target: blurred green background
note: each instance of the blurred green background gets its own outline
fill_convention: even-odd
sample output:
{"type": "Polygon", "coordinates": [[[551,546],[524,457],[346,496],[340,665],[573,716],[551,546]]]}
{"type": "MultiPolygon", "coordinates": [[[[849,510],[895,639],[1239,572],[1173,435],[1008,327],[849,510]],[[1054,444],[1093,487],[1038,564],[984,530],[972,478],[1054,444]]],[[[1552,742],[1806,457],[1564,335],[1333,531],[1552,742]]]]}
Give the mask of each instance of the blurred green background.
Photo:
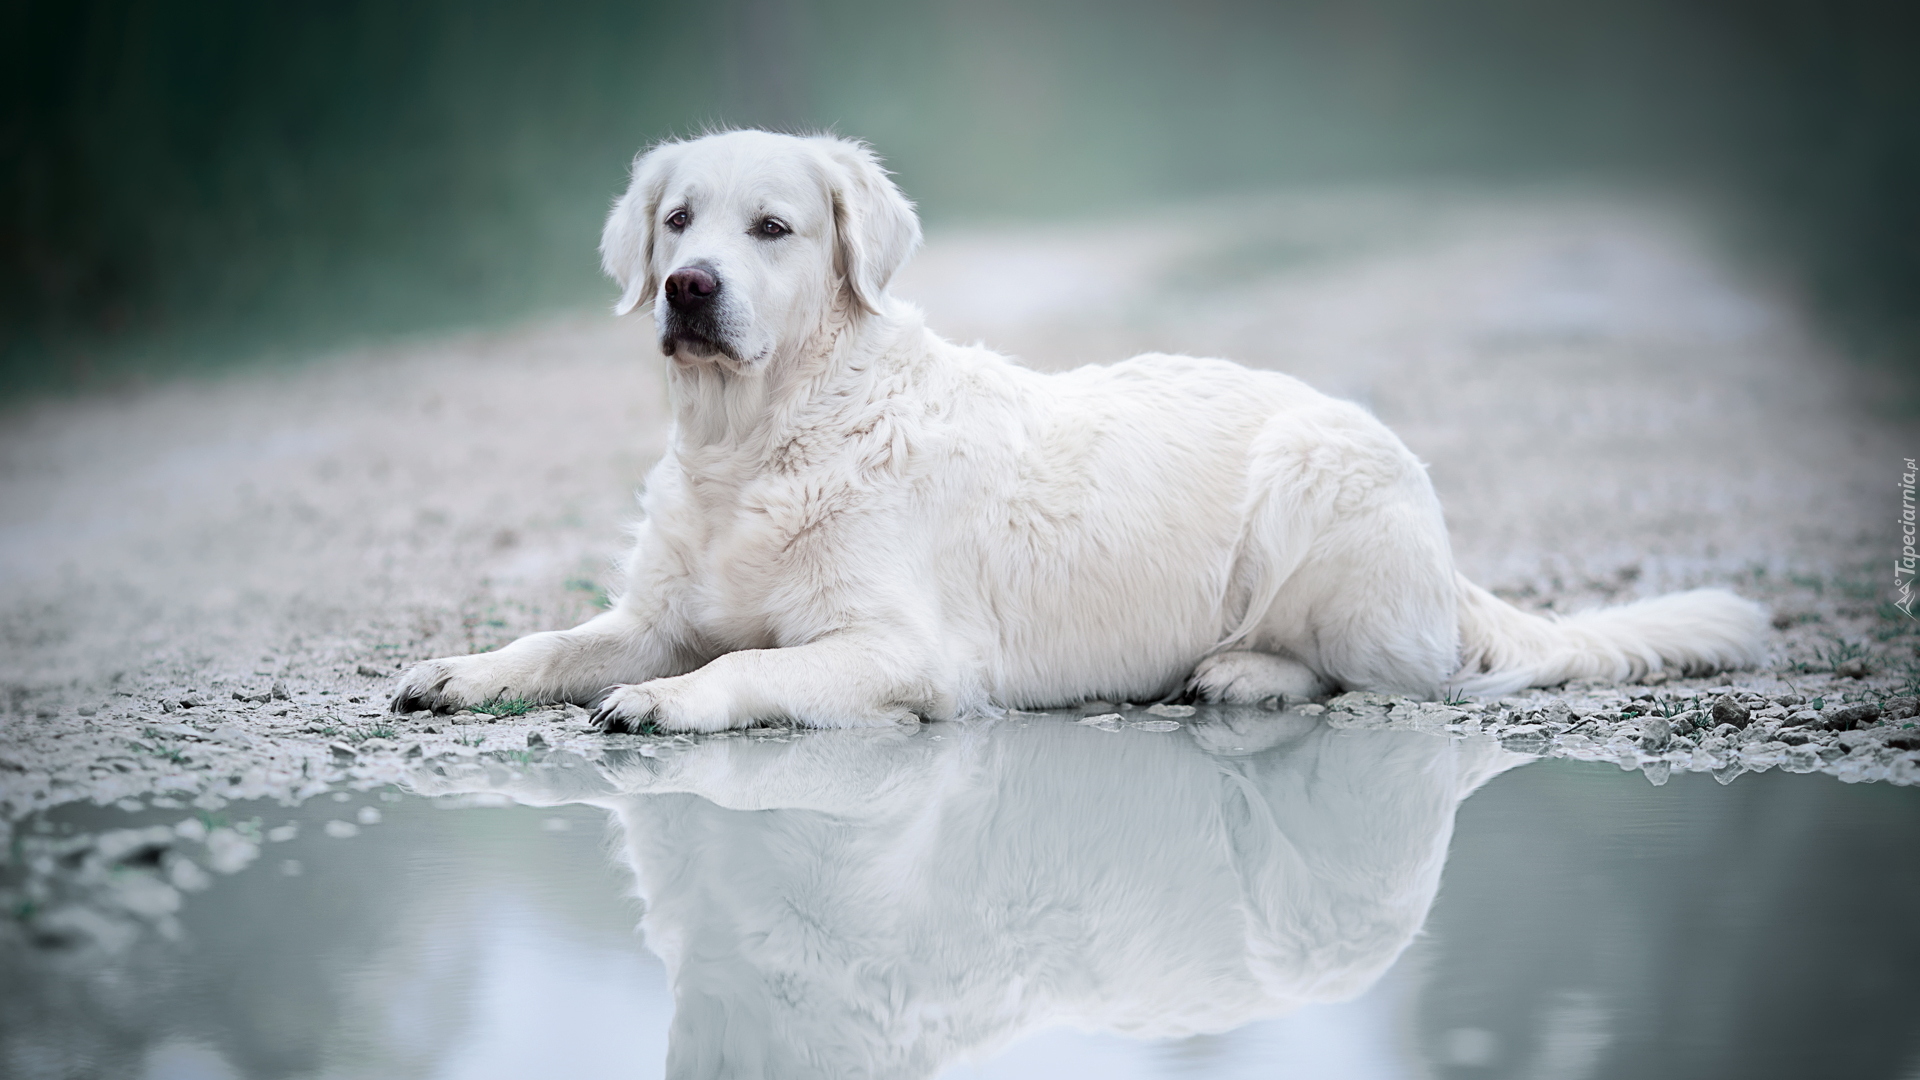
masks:
{"type": "Polygon", "coordinates": [[[1853,0],[1394,0],[881,3],[870,0],[727,0],[701,5],[593,0],[258,4],[219,0],[13,0],[0,16],[0,396],[113,386],[254,358],[295,356],[388,335],[503,323],[542,311],[610,301],[594,252],[602,216],[639,146],[710,124],[832,128],[873,141],[931,222],[1098,212],[1157,199],[1286,184],[1419,179],[1499,183],[1573,180],[1678,186],[1732,208],[1739,241],[1806,291],[1842,349],[1872,364],[1913,367],[1920,324],[1920,6],[1853,0]]]}

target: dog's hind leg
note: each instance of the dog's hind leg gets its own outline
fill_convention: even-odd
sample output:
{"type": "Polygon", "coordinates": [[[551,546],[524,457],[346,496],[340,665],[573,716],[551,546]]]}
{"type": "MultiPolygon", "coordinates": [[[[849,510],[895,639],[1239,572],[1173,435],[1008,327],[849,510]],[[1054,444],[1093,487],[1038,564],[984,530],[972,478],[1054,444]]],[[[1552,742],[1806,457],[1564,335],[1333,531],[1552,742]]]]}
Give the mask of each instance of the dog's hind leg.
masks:
{"type": "Polygon", "coordinates": [[[1194,674],[1193,688],[1202,695],[1225,701],[1248,701],[1276,694],[1368,690],[1426,696],[1438,690],[1457,661],[1458,643],[1452,559],[1437,498],[1420,462],[1379,422],[1352,406],[1331,402],[1316,411],[1275,416],[1250,449],[1246,524],[1235,567],[1236,593],[1248,598],[1238,625],[1194,674]]]}
{"type": "Polygon", "coordinates": [[[1309,667],[1297,660],[1269,653],[1240,650],[1211,655],[1197,666],[1189,682],[1189,689],[1204,702],[1250,705],[1274,697],[1285,703],[1307,702],[1326,696],[1333,689],[1309,667]]]}

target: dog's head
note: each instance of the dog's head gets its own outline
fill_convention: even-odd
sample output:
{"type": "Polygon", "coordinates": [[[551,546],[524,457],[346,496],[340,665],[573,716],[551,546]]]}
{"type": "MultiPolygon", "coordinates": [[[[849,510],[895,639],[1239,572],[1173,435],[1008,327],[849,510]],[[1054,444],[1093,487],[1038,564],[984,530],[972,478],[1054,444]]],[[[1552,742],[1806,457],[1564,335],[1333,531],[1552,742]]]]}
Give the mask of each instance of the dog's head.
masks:
{"type": "Polygon", "coordinates": [[[689,364],[724,356],[740,371],[763,366],[785,351],[804,346],[837,303],[856,316],[883,310],[888,282],[921,240],[917,216],[868,148],[857,142],[830,136],[799,137],[756,131],[737,131],[655,146],[635,160],[630,187],[614,206],[601,241],[604,268],[623,288],[616,315],[651,301],[662,351],[689,364]]]}

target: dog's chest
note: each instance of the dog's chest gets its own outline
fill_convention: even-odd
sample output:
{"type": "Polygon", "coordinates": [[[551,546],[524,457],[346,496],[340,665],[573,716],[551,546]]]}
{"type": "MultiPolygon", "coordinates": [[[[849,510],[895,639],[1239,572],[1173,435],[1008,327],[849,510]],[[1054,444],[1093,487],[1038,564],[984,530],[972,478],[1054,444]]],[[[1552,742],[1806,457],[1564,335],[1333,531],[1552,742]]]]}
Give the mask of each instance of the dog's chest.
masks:
{"type": "Polygon", "coordinates": [[[861,529],[872,530],[871,512],[884,496],[858,477],[819,470],[796,474],[760,473],[739,482],[696,484],[689,507],[698,527],[688,531],[681,546],[688,572],[686,612],[701,634],[728,648],[783,647],[812,639],[843,618],[849,583],[862,578],[862,568],[854,565],[872,546],[861,539],[861,529]]]}

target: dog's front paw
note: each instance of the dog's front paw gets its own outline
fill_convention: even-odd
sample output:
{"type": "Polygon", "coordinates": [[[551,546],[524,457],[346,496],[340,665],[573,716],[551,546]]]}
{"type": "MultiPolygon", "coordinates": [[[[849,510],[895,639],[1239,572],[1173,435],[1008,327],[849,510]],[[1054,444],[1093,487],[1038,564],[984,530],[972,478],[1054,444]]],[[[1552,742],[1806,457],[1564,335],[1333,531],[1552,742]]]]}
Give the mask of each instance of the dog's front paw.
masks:
{"type": "Polygon", "coordinates": [[[690,675],[652,680],[645,683],[618,686],[611,689],[591,717],[590,724],[604,732],[628,732],[667,731],[712,732],[737,726],[732,719],[729,696],[710,679],[701,679],[690,675]]]}
{"type": "Polygon", "coordinates": [[[1324,697],[1330,689],[1312,670],[1296,660],[1271,654],[1249,651],[1231,651],[1208,657],[1197,666],[1189,682],[1189,689],[1202,700],[1210,703],[1253,704],[1269,698],[1278,698],[1284,703],[1301,703],[1324,697]]]}
{"type": "Polygon", "coordinates": [[[493,669],[495,661],[491,655],[440,658],[416,664],[403,675],[391,701],[391,710],[396,713],[406,713],[424,709],[446,713],[483,704],[492,700],[519,696],[509,680],[503,680],[493,669]]]}

